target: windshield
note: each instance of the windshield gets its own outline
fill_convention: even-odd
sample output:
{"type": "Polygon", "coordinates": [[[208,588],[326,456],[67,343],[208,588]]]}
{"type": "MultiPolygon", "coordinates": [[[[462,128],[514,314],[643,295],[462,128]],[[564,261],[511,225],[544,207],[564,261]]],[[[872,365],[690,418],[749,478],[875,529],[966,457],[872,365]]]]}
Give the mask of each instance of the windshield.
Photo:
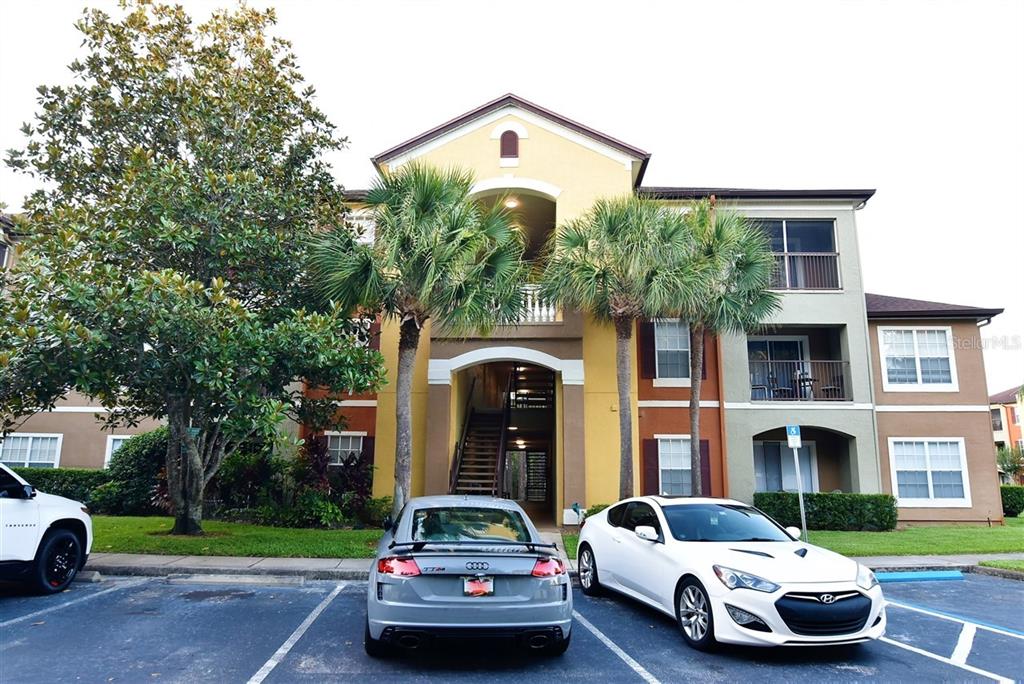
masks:
{"type": "Polygon", "coordinates": [[[517,511],[493,508],[453,507],[439,507],[414,510],[412,524],[412,540],[417,541],[472,541],[476,540],[524,542],[532,541],[523,517],[517,511]]]}
{"type": "Polygon", "coordinates": [[[663,510],[673,537],[681,541],[716,542],[766,541],[770,542],[793,540],[772,521],[755,509],[747,506],[722,504],[664,505],[663,510]]]}

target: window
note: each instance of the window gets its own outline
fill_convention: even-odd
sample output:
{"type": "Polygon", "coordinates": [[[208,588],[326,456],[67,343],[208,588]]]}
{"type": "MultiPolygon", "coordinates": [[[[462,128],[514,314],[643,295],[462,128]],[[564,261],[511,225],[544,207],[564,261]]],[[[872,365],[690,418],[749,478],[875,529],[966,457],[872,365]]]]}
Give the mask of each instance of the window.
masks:
{"type": "Polygon", "coordinates": [[[27,434],[11,433],[0,442],[0,462],[10,467],[28,467],[55,468],[59,463],[60,450],[62,438],[61,434],[27,434]]]}
{"type": "Polygon", "coordinates": [[[997,408],[993,408],[991,411],[991,415],[992,427],[993,431],[1000,431],[1003,429],[1002,416],[1001,409],[997,408]]]}
{"type": "Polygon", "coordinates": [[[531,541],[531,535],[521,515],[516,511],[497,508],[453,507],[414,509],[412,523],[412,539],[428,541],[464,541],[485,540],[519,542],[531,541]]]}
{"type": "Polygon", "coordinates": [[[327,446],[330,457],[329,465],[342,465],[344,461],[354,456],[357,457],[362,453],[362,444],[365,433],[361,432],[326,432],[327,440],[327,446]]]}
{"type": "Polygon", "coordinates": [[[104,467],[110,466],[109,465],[112,455],[132,436],[124,435],[119,436],[111,435],[107,437],[106,451],[105,454],[104,467]]]}
{"type": "Polygon", "coordinates": [[[694,541],[737,542],[748,541],[791,542],[791,538],[773,522],[757,510],[747,506],[731,504],[677,504],[663,507],[662,509],[673,537],[681,541],[694,541]]]}
{"type": "Polygon", "coordinates": [[[2,270],[6,265],[8,247],[5,242],[0,241],[0,270],[2,270]]]}
{"type": "Polygon", "coordinates": [[[500,154],[501,158],[518,158],[519,140],[518,134],[515,131],[507,130],[501,134],[500,141],[500,154]]]}
{"type": "MultiPolygon", "coordinates": [[[[762,492],[783,491],[796,492],[798,483],[791,450],[785,442],[773,441],[754,441],[755,491],[762,492]]],[[[816,452],[814,443],[806,441],[798,451],[803,492],[818,492],[818,486],[816,452]]]]}
{"type": "Polygon", "coordinates": [[[665,496],[688,496],[692,494],[690,440],[688,437],[658,438],[659,473],[659,492],[665,496]]]}
{"type": "Polygon", "coordinates": [[[1015,406],[1007,407],[1009,419],[1012,424],[1019,425],[1020,423],[1020,419],[1019,414],[1015,406]]]}
{"type": "Polygon", "coordinates": [[[883,364],[883,390],[888,391],[958,391],[958,386],[953,355],[952,333],[949,327],[933,328],[879,328],[879,342],[883,364]]]}
{"type": "Polygon", "coordinates": [[[650,505],[640,502],[629,503],[622,522],[621,527],[633,531],[639,526],[648,526],[653,527],[660,537],[661,532],[660,525],[656,514],[654,510],[650,505]]]}
{"type": "Polygon", "coordinates": [[[923,439],[889,438],[889,448],[892,465],[893,490],[897,497],[898,505],[905,507],[920,507],[937,506],[970,507],[970,496],[965,459],[964,442],[962,438],[937,438],[923,439]]]}
{"type": "Polygon", "coordinates": [[[771,251],[776,254],[777,272],[773,287],[780,289],[839,289],[840,285],[834,221],[830,219],[756,219],[769,238],[771,251]]]}
{"type": "Polygon", "coordinates": [[[609,509],[607,516],[608,521],[611,526],[617,527],[621,526],[624,513],[628,504],[620,504],[609,509]]]}
{"type": "Polygon", "coordinates": [[[688,324],[678,320],[662,320],[654,322],[655,354],[656,379],[668,379],[684,381],[688,384],[690,377],[690,337],[688,324]]]}

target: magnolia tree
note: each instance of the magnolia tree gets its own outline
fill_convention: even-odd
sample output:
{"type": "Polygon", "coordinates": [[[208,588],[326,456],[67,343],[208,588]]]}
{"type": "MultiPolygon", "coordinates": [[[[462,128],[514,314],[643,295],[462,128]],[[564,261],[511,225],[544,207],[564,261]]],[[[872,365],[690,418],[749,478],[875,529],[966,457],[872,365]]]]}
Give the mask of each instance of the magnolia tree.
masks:
{"type": "Polygon", "coordinates": [[[305,269],[311,234],[338,225],[344,212],[341,195],[322,156],[344,143],[313,103],[313,90],[304,86],[288,42],[266,35],[275,15],[243,7],[196,24],[179,8],[141,2],[124,6],[121,18],[89,10],[78,24],[88,55],[72,63],[73,86],[39,88],[40,112],[25,128],[26,147],[8,152],[8,165],[37,177],[41,188],[26,200],[29,233],[15,268],[3,276],[8,293],[0,301],[0,384],[0,430],[10,431],[23,416],[49,409],[72,389],[102,402],[108,424],[133,424],[146,416],[167,420],[170,435],[166,463],[169,491],[175,511],[174,533],[201,534],[203,490],[227,455],[252,436],[272,437],[286,418],[322,425],[336,410],[335,400],[307,398],[300,381],[338,393],[374,389],[382,379],[381,359],[360,337],[364,326],[344,309],[313,305],[305,269]]]}

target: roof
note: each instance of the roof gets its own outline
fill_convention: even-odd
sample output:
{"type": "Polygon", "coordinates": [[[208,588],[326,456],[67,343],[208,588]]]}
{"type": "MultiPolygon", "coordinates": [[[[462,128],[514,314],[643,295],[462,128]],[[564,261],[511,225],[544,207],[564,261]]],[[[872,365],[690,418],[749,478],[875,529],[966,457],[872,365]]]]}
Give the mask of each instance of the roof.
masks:
{"type": "Polygon", "coordinates": [[[713,195],[719,199],[758,199],[781,200],[848,200],[863,204],[875,194],[875,189],[765,189],[706,187],[678,187],[652,186],[638,188],[637,192],[657,199],[674,200],[700,199],[713,195]]]}
{"type": "Polygon", "coordinates": [[[1016,403],[1018,393],[1019,393],[1022,388],[1022,384],[997,393],[989,397],[990,404],[1009,404],[1016,403]]]}
{"type": "Polygon", "coordinates": [[[371,159],[376,166],[439,137],[457,128],[505,107],[514,106],[549,120],[573,131],[640,160],[641,164],[636,181],[637,186],[643,176],[650,157],[650,153],[611,137],[513,94],[508,93],[382,152],[371,159]]]}
{"type": "Polygon", "coordinates": [[[960,318],[977,320],[990,318],[1003,312],[1002,308],[984,308],[873,294],[865,294],[867,314],[868,319],[917,318],[960,318]]]}

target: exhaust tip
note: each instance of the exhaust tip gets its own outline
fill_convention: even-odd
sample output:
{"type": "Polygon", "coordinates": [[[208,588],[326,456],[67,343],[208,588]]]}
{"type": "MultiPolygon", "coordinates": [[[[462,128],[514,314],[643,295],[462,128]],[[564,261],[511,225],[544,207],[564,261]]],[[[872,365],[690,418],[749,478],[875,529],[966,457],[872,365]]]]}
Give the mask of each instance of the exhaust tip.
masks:
{"type": "Polygon", "coordinates": [[[403,634],[398,638],[397,642],[400,647],[407,649],[417,649],[421,644],[421,639],[418,635],[410,634],[403,634]]]}
{"type": "Polygon", "coordinates": [[[541,649],[547,647],[550,641],[550,637],[545,634],[534,634],[529,638],[527,643],[531,649],[541,649]]]}

